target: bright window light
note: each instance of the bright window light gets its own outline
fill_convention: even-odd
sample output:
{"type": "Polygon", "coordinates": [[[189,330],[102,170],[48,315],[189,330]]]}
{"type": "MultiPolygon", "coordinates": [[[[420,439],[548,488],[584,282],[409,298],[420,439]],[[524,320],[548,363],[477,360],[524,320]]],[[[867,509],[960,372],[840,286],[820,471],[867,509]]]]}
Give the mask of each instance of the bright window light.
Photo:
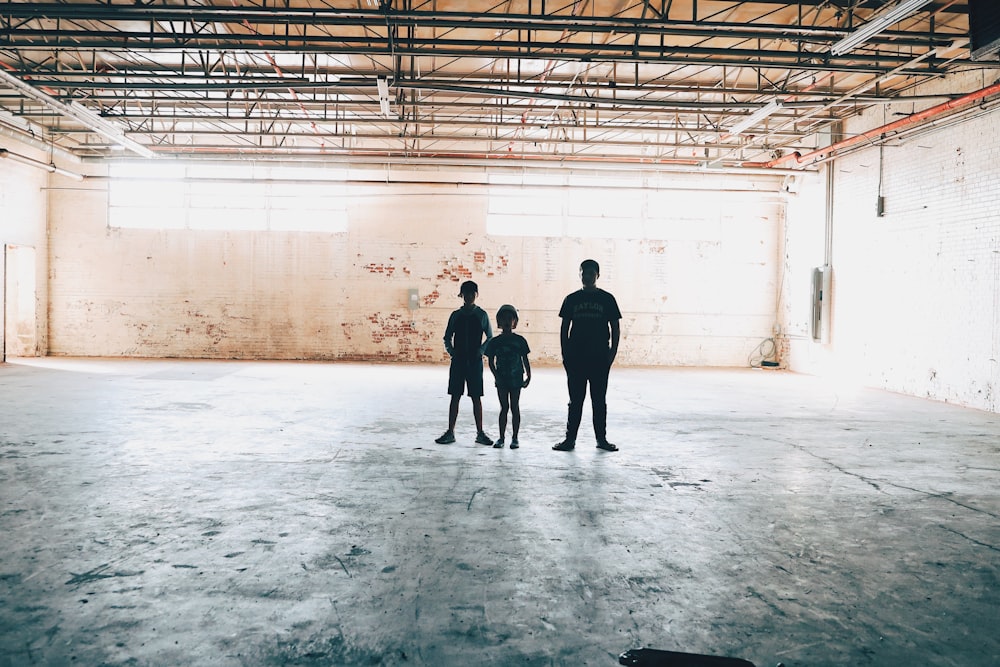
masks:
{"type": "Polygon", "coordinates": [[[593,182],[582,184],[574,183],[566,187],[519,187],[512,185],[495,185],[500,179],[491,179],[486,233],[498,236],[543,236],[576,238],[657,239],[690,238],[700,240],[715,239],[719,233],[719,207],[705,200],[708,196],[705,192],[658,191],[616,182],[617,187],[599,186],[593,182]]]}
{"type": "Polygon", "coordinates": [[[319,167],[271,167],[264,165],[171,164],[124,163],[111,165],[109,194],[109,226],[121,228],[215,230],[294,231],[342,233],[347,231],[347,204],[344,171],[319,167]]]}
{"type": "Polygon", "coordinates": [[[606,188],[576,188],[567,202],[569,215],[576,217],[613,218],[624,218],[641,219],[644,201],[643,193],[639,190],[622,190],[606,188]]]}
{"type": "Polygon", "coordinates": [[[564,198],[559,190],[554,190],[550,192],[542,192],[536,191],[527,194],[522,190],[507,188],[495,190],[490,195],[488,212],[495,214],[538,216],[562,216],[564,207],[564,198]]]}
{"type": "Polygon", "coordinates": [[[229,231],[264,231],[267,227],[267,212],[259,209],[245,208],[210,208],[200,209],[194,208],[188,210],[188,225],[190,229],[229,231]]]}
{"type": "Polygon", "coordinates": [[[564,224],[562,216],[536,216],[496,214],[490,213],[487,217],[487,234],[499,236],[548,237],[564,237],[564,224]]]}

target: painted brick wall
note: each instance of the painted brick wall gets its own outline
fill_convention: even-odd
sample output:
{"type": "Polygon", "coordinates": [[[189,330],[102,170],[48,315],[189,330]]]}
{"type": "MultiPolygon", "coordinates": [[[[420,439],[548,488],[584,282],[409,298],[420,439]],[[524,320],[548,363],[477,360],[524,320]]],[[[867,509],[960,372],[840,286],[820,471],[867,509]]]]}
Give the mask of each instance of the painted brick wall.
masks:
{"type": "Polygon", "coordinates": [[[449,312],[462,304],[456,293],[460,282],[471,277],[480,284],[480,304],[493,316],[502,303],[514,303],[522,313],[518,331],[528,338],[536,363],[558,362],[558,308],[565,294],[579,287],[577,268],[582,258],[593,257],[602,264],[601,286],[615,294],[624,313],[621,364],[745,366],[750,352],[772,333],[777,295],[777,256],[784,201],[774,193],[777,181],[769,181],[770,193],[725,193],[734,183],[746,188],[747,179],[692,176],[683,182],[711,189],[699,196],[715,213],[709,226],[665,225],[659,239],[520,237],[486,234],[488,191],[480,184],[430,183],[418,183],[356,186],[349,195],[349,229],[344,234],[108,229],[106,182],[87,180],[90,191],[55,193],[52,199],[51,355],[291,359],[340,359],[439,362],[445,360],[442,337],[449,312]],[[410,288],[419,290],[420,308],[412,312],[407,306],[410,288]]]}
{"type": "MultiPolygon", "coordinates": [[[[881,163],[878,148],[870,148],[835,162],[833,250],[833,333],[830,345],[818,348],[809,342],[793,350],[791,368],[808,372],[834,368],[850,379],[872,386],[993,411],[1000,410],[997,393],[1000,388],[1000,237],[1000,141],[996,131],[997,111],[953,125],[943,124],[933,131],[885,146],[881,163]],[[880,175],[886,204],[884,217],[875,215],[880,175]]],[[[848,135],[884,124],[923,107],[898,104],[870,111],[846,127],[848,135]]],[[[981,72],[975,72],[914,91],[918,93],[973,91],[992,82],[981,72]]],[[[794,213],[788,228],[822,225],[821,214],[805,220],[794,213]]]]}
{"type": "MultiPolygon", "coordinates": [[[[48,308],[47,290],[48,264],[48,253],[46,229],[47,207],[46,187],[51,179],[48,172],[7,159],[0,159],[0,276],[4,275],[4,247],[8,245],[27,246],[35,249],[35,349],[23,349],[17,343],[17,337],[12,335],[6,340],[8,352],[13,356],[34,356],[48,348],[47,312],[48,308]]],[[[48,155],[5,136],[0,142],[0,146],[20,155],[47,162],[48,155]]],[[[63,177],[51,176],[52,183],[67,183],[63,177]]],[[[0,330],[0,346],[4,343],[4,332],[0,330]]],[[[0,285],[0,294],[4,294],[3,285],[0,285]]]]}

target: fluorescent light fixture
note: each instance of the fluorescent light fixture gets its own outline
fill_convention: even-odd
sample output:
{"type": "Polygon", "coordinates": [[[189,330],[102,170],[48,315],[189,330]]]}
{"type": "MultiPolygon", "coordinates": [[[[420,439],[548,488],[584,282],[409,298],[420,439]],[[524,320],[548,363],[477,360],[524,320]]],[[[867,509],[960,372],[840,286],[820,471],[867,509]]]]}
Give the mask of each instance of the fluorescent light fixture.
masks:
{"type": "Polygon", "coordinates": [[[741,120],[729,128],[729,134],[734,135],[743,134],[749,129],[773,114],[783,107],[782,102],[778,100],[773,100],[753,113],[741,120]]]}
{"type": "Polygon", "coordinates": [[[55,173],[79,181],[84,181],[84,175],[56,167],[54,163],[47,163],[25,156],[10,151],[4,148],[0,148],[0,158],[6,158],[24,164],[46,170],[51,173],[55,173]]]}
{"type": "Polygon", "coordinates": [[[77,102],[73,101],[67,104],[37,89],[33,86],[0,69],[0,80],[4,81],[23,94],[62,114],[78,121],[96,133],[146,158],[153,158],[157,155],[146,146],[127,137],[124,130],[120,126],[105,119],[77,102]]]}
{"type": "Polygon", "coordinates": [[[380,109],[383,116],[387,118],[391,118],[391,110],[389,100],[389,94],[387,80],[383,77],[377,77],[377,86],[379,95],[380,109]]]}
{"type": "Polygon", "coordinates": [[[907,17],[932,1],[933,0],[901,0],[889,9],[884,7],[854,32],[834,44],[830,49],[830,53],[835,56],[847,54],[865,42],[907,17]]]}

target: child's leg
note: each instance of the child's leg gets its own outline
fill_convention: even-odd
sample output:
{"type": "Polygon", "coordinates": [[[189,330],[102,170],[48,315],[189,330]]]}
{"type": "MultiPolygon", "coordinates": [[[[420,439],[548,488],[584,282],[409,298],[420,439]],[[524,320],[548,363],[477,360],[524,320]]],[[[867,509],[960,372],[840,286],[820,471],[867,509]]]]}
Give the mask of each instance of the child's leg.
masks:
{"type": "Polygon", "coordinates": [[[499,424],[499,435],[500,439],[503,439],[505,435],[507,424],[508,411],[510,406],[509,393],[507,389],[505,388],[498,387],[497,391],[500,405],[499,424]]]}
{"type": "Polygon", "coordinates": [[[453,432],[456,426],[461,396],[460,394],[452,394],[449,407],[449,415],[448,430],[453,432]]]}
{"type": "Polygon", "coordinates": [[[519,396],[521,391],[518,386],[510,390],[509,402],[511,414],[512,430],[512,438],[517,439],[519,434],[520,422],[519,396]]]}

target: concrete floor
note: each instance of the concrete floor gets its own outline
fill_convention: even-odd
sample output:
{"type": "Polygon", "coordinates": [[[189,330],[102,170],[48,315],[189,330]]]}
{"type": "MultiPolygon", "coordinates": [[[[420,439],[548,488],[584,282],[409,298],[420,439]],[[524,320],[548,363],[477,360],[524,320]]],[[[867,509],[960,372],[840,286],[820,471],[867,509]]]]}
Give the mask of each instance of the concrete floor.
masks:
{"type": "MultiPolygon", "coordinates": [[[[536,369],[535,381],[524,393],[521,450],[476,446],[469,402],[463,401],[455,445],[435,445],[447,419],[446,368],[438,366],[51,359],[0,364],[0,665],[615,665],[621,651],[641,647],[739,657],[758,665],[1000,665],[1000,495],[1000,418],[996,415],[870,390],[834,389],[820,379],[770,371],[614,369],[609,397],[611,438],[623,451],[605,454],[591,446],[588,407],[579,449],[569,454],[549,450],[562,434],[566,396],[561,369],[536,369]]],[[[496,398],[486,397],[487,429],[496,436],[496,398]]]]}

